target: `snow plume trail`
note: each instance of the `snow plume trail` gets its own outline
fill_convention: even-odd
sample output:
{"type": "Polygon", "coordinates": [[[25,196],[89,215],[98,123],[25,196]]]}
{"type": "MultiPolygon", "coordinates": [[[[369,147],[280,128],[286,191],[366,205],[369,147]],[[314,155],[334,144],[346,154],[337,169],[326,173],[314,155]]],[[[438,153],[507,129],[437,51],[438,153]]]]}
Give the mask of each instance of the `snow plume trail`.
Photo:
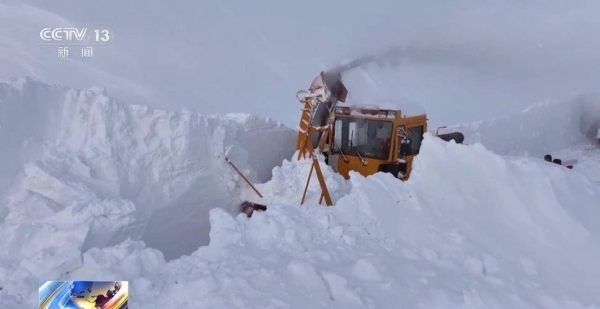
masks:
{"type": "Polygon", "coordinates": [[[336,66],[331,69],[327,71],[327,73],[334,74],[342,74],[347,71],[351,70],[358,67],[365,68],[367,65],[375,62],[381,66],[387,61],[394,64],[397,64],[397,62],[391,62],[400,59],[406,56],[407,48],[393,47],[390,48],[381,52],[361,56],[345,64],[336,66]]]}
{"type": "Polygon", "coordinates": [[[403,60],[418,63],[432,64],[436,63],[474,68],[481,68],[493,65],[492,54],[482,48],[475,50],[471,46],[456,44],[424,44],[412,43],[405,46],[393,46],[378,52],[361,56],[347,63],[333,67],[326,73],[335,74],[342,74],[358,67],[365,69],[371,64],[375,63],[381,68],[399,68],[403,60]]]}

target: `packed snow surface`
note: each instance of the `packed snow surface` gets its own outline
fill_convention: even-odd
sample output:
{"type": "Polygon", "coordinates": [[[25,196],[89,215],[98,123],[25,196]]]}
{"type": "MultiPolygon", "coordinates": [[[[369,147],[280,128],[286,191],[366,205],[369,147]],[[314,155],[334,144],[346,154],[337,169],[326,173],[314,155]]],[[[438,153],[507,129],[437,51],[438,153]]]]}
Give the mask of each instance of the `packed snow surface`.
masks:
{"type": "MultiPolygon", "coordinates": [[[[600,308],[600,224],[600,188],[593,174],[600,166],[597,150],[572,150],[583,165],[570,170],[537,157],[502,156],[475,142],[465,145],[444,142],[427,133],[409,181],[401,182],[386,173],[365,177],[353,173],[348,181],[321,163],[335,207],[318,206],[319,188],[313,175],[306,204],[299,206],[311,162],[292,157],[296,134],[275,122],[245,115],[203,116],[188,112],[169,112],[120,103],[99,89],[75,90],[45,85],[27,79],[0,84],[0,143],[11,146],[0,154],[3,179],[0,234],[0,260],[0,308],[36,307],[38,281],[57,279],[130,280],[131,308],[600,308]],[[234,213],[233,206],[243,199],[268,203],[268,211],[255,213],[251,219],[234,213]],[[256,183],[264,198],[260,200],[223,160],[224,152],[256,183]],[[204,220],[210,220],[210,231],[204,231],[204,220]]],[[[562,128],[583,141],[578,124],[562,128]]],[[[565,155],[568,141],[557,135],[546,142],[559,141],[565,155]]],[[[504,145],[510,149],[528,146],[526,138],[522,144],[504,145]]]]}

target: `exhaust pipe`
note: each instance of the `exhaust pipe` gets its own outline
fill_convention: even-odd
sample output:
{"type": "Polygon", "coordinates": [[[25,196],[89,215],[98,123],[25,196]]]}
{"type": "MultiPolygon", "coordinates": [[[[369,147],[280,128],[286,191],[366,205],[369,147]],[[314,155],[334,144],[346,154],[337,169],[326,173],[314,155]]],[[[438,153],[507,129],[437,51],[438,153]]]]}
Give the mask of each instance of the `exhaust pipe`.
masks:
{"type": "Polygon", "coordinates": [[[449,133],[438,135],[438,137],[445,141],[450,142],[448,141],[453,140],[458,144],[462,144],[464,141],[464,134],[460,132],[452,132],[450,133],[449,133]]]}
{"type": "Polygon", "coordinates": [[[464,141],[464,134],[460,132],[454,132],[442,134],[439,134],[440,129],[446,128],[446,126],[441,126],[443,127],[438,127],[436,131],[436,136],[447,142],[451,141],[449,140],[453,140],[458,144],[462,144],[464,141]]]}

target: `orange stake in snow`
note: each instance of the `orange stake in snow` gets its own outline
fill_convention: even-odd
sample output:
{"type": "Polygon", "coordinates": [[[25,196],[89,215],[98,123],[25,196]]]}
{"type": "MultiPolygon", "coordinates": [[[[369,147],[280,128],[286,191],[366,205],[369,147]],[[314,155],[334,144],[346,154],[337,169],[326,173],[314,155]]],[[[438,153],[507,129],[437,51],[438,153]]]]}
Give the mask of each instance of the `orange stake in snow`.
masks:
{"type": "Polygon", "coordinates": [[[260,198],[264,198],[263,197],[261,194],[249,180],[241,172],[231,161],[225,154],[224,157],[225,159],[232,167],[245,181],[254,191],[260,198]]]}

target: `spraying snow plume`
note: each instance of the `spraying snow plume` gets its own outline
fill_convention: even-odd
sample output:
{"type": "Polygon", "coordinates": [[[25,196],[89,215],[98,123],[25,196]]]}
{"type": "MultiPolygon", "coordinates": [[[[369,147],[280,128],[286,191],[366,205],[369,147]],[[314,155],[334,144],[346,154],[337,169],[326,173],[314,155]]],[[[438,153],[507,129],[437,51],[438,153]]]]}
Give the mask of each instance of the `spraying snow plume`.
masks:
{"type": "Polygon", "coordinates": [[[497,61],[493,59],[492,51],[482,47],[476,48],[470,45],[463,45],[456,43],[451,44],[446,43],[427,44],[412,42],[403,46],[397,45],[392,46],[373,53],[360,56],[355,59],[343,64],[336,66],[327,72],[331,74],[343,74],[357,68],[368,69],[370,65],[374,63],[380,68],[392,68],[396,69],[400,67],[402,63],[415,63],[434,64],[451,65],[459,67],[465,67],[482,70],[498,66],[493,66],[497,61]]]}

